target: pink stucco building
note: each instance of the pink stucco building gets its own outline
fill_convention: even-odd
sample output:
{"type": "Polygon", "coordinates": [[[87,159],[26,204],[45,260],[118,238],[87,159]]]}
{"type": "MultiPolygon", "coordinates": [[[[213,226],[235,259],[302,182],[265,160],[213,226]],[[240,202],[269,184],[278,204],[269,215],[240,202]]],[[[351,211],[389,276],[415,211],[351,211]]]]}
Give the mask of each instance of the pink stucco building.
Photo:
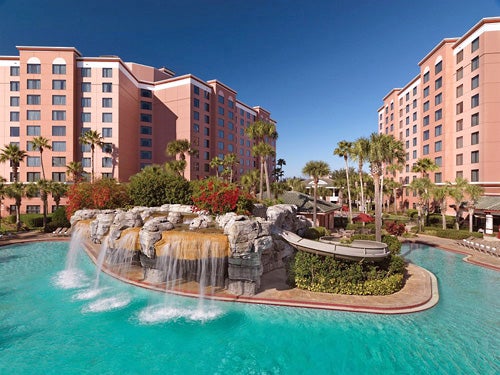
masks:
{"type": "MultiPolygon", "coordinates": [[[[216,173],[209,165],[212,158],[230,153],[236,153],[239,163],[234,170],[236,178],[255,167],[256,161],[251,152],[252,142],[245,134],[245,128],[258,119],[273,122],[268,111],[258,106],[250,106],[238,100],[236,91],[216,80],[205,81],[191,74],[176,77],[171,70],[122,61],[118,56],[84,57],[74,47],[41,47],[19,46],[19,56],[0,56],[0,147],[10,143],[17,143],[21,149],[28,151],[28,157],[19,167],[19,181],[37,181],[42,177],[40,153],[31,149],[30,140],[37,135],[51,140],[52,149],[43,152],[43,162],[46,178],[66,182],[66,166],[73,161],[81,161],[85,170],[89,173],[91,166],[90,149],[79,144],[79,136],[87,130],[97,130],[104,138],[105,148],[96,150],[95,164],[96,176],[109,177],[124,182],[147,165],[164,163],[167,159],[165,152],[167,143],[176,139],[188,139],[199,154],[187,157],[186,179],[200,179],[216,173]]],[[[23,201],[22,212],[40,212],[41,204],[37,198],[23,201]]],[[[0,163],[0,175],[12,182],[11,169],[8,163],[0,163]]],[[[6,201],[3,213],[12,209],[11,202],[6,201]]],[[[268,140],[270,144],[275,148],[275,140],[268,140]]]]}
{"type": "MultiPolygon", "coordinates": [[[[378,132],[392,134],[395,138],[403,141],[406,151],[406,163],[403,170],[396,175],[396,179],[406,185],[419,175],[411,171],[414,163],[419,159],[426,157],[432,159],[440,167],[438,171],[429,173],[431,180],[436,183],[454,182],[457,176],[465,178],[471,183],[482,185],[485,189],[485,195],[500,195],[500,18],[487,18],[480,21],[463,36],[456,38],[444,39],[436,46],[418,63],[419,69],[418,75],[403,87],[391,90],[383,99],[383,104],[378,111],[378,132]]],[[[402,197],[398,198],[400,205],[411,208],[416,200],[409,189],[404,188],[402,197]]]]}

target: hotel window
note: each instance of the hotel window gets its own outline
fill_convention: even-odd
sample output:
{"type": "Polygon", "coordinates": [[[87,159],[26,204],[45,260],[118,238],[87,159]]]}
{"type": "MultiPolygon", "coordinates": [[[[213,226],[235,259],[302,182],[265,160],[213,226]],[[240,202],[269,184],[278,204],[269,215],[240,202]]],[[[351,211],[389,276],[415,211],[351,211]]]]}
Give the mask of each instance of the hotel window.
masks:
{"type": "Polygon", "coordinates": [[[472,41],[471,46],[471,53],[475,52],[479,47],[479,37],[476,38],[476,39],[472,41]]]}
{"type": "Polygon", "coordinates": [[[479,68],[479,56],[475,57],[475,58],[471,60],[471,71],[473,71],[479,68]]]}
{"type": "Polygon", "coordinates": [[[112,83],[102,83],[102,92],[111,93],[112,91],[112,83]]]}
{"type": "Polygon", "coordinates": [[[200,116],[198,111],[194,111],[193,114],[194,121],[195,120],[199,120],[200,116]]]}
{"type": "Polygon", "coordinates": [[[412,141],[412,146],[416,146],[417,144],[417,138],[413,138],[412,141]]]}
{"type": "MultiPolygon", "coordinates": [[[[111,123],[113,121],[112,117],[112,113],[102,113],[102,122],[105,123],[111,123]]],[[[142,117],[141,120],[142,122],[142,117]]]]}
{"type": "Polygon", "coordinates": [[[194,97],[193,102],[194,107],[198,108],[200,107],[200,103],[199,99],[195,98],[194,97]]]}
{"type": "Polygon", "coordinates": [[[457,137],[456,140],[456,148],[459,149],[463,147],[463,137],[461,136],[462,137],[457,137]]]}
{"type": "Polygon", "coordinates": [[[105,108],[111,108],[112,106],[112,98],[102,98],[102,107],[105,108]]]}
{"type": "Polygon", "coordinates": [[[477,75],[471,79],[471,88],[472,90],[478,87],[479,85],[479,75],[477,75]]]}
{"type": "Polygon", "coordinates": [[[152,139],[148,138],[140,138],[140,147],[152,147],[152,139]]]}
{"type": "Polygon", "coordinates": [[[479,171],[478,169],[475,169],[471,170],[471,182],[479,182],[479,171]]]}
{"type": "Polygon", "coordinates": [[[89,112],[83,112],[81,115],[81,121],[84,122],[91,122],[91,113],[89,112]]]}
{"type": "Polygon", "coordinates": [[[41,119],[41,111],[39,110],[27,110],[27,120],[32,121],[36,121],[41,119]]]}
{"type": "MultiPolygon", "coordinates": [[[[103,157],[102,160],[102,167],[105,168],[111,168],[113,165],[112,158],[110,157],[103,157]]],[[[148,154],[145,154],[150,151],[145,151],[147,152],[142,151],[141,152],[141,159],[151,159],[151,157],[142,157],[148,154]],[[145,153],[143,155],[143,152],[145,153]]]]}
{"type": "Polygon", "coordinates": [[[111,78],[112,76],[112,68],[102,68],[102,77],[107,78],[111,78]]]}
{"type": "Polygon", "coordinates": [[[40,157],[38,156],[28,156],[27,159],[27,166],[30,167],[39,167],[40,165],[40,157]]]}
{"type": "Polygon", "coordinates": [[[204,103],[204,109],[207,113],[208,112],[210,111],[210,104],[208,103],[204,103]]]}
{"type": "Polygon", "coordinates": [[[413,90],[413,95],[414,97],[417,93],[417,87],[414,87],[413,90]]]}
{"type": "Polygon", "coordinates": [[[36,137],[40,135],[41,134],[41,130],[40,125],[28,125],[26,128],[26,133],[27,135],[36,137]]]}
{"type": "Polygon", "coordinates": [[[210,141],[208,139],[204,139],[203,142],[203,147],[208,148],[210,147],[210,141]]]}
{"type": "MultiPolygon", "coordinates": [[[[228,115],[229,119],[233,119],[234,117],[234,113],[230,111],[229,110],[228,115]]],[[[392,113],[391,116],[391,120],[393,116],[393,115],[392,113]]]]}
{"type": "Polygon", "coordinates": [[[199,133],[200,128],[199,125],[200,124],[193,124],[193,132],[198,133],[199,133]]]}
{"type": "Polygon", "coordinates": [[[479,125],[479,113],[476,113],[471,115],[471,126],[475,126],[479,125]]]}
{"type": "Polygon", "coordinates": [[[81,77],[91,77],[91,68],[81,68],[81,77]]]}
{"type": "Polygon", "coordinates": [[[41,65],[39,64],[27,64],[27,73],[30,74],[40,74],[41,72],[41,65]]]}
{"type": "Polygon", "coordinates": [[[228,137],[227,137],[229,141],[234,141],[234,135],[230,133],[229,135],[228,133],[228,137]]]}
{"type": "Polygon", "coordinates": [[[52,120],[57,121],[62,121],[66,120],[66,111],[52,111],[52,120]]]}
{"type": "Polygon", "coordinates": [[[141,89],[141,95],[142,97],[151,98],[152,96],[152,91],[150,90],[145,89],[141,89]]]}
{"type": "Polygon", "coordinates": [[[423,132],[423,139],[424,141],[429,139],[430,135],[430,134],[429,130],[427,130],[423,132]]]}
{"type": "Polygon", "coordinates": [[[471,145],[475,145],[479,143],[479,132],[475,132],[471,134],[471,145]]]}
{"type": "Polygon", "coordinates": [[[91,107],[91,98],[82,98],[81,101],[81,106],[84,107],[91,107]]]}
{"type": "Polygon", "coordinates": [[[442,109],[438,109],[440,110],[435,111],[435,121],[437,121],[441,119],[442,119],[442,109]]]}
{"type": "Polygon", "coordinates": [[[64,95],[53,95],[52,98],[52,105],[66,105],[66,96],[64,95]]]}
{"type": "Polygon", "coordinates": [[[196,95],[199,95],[200,90],[198,86],[193,86],[193,90],[196,95]]]}
{"type": "Polygon", "coordinates": [[[463,85],[461,85],[457,87],[456,90],[456,97],[458,98],[462,96],[463,94],[463,85]]]}
{"type": "Polygon", "coordinates": [[[13,107],[19,107],[20,105],[20,97],[10,97],[10,106],[13,107]]]}
{"type": "Polygon", "coordinates": [[[425,87],[423,93],[425,98],[426,97],[429,95],[429,86],[425,87]]]}
{"type": "Polygon", "coordinates": [[[40,206],[38,205],[28,205],[27,204],[26,213],[33,214],[40,214],[40,206]]]}
{"type": "Polygon", "coordinates": [[[435,74],[437,74],[441,72],[442,70],[442,61],[438,62],[435,66],[435,74]]]}
{"type": "Polygon", "coordinates": [[[479,94],[477,94],[471,97],[471,108],[475,108],[475,107],[479,106],[479,94]]]}
{"type": "Polygon", "coordinates": [[[218,137],[223,139],[224,137],[224,132],[223,130],[219,130],[218,133],[218,137]]]}
{"type": "Polygon", "coordinates": [[[52,126],[52,136],[66,136],[66,126],[52,126]]]}
{"type": "Polygon", "coordinates": [[[40,105],[41,103],[41,96],[39,95],[27,95],[27,104],[30,105],[40,105]]]}
{"type": "Polygon", "coordinates": [[[457,171],[456,174],[456,178],[463,178],[463,171],[457,171]]]}
{"type": "Polygon", "coordinates": [[[423,75],[423,82],[425,83],[429,81],[430,74],[431,73],[427,72],[423,75]]]}
{"type": "Polygon", "coordinates": [[[435,141],[434,150],[436,152],[438,152],[442,150],[442,141],[437,141],[436,143],[435,141]]]}
{"type": "Polygon", "coordinates": [[[442,86],[442,78],[437,78],[439,79],[435,80],[435,90],[437,90],[441,88],[442,86]]]}
{"type": "Polygon", "coordinates": [[[415,98],[413,101],[413,106],[411,106],[415,109],[417,106],[417,101],[415,98]]]}
{"type": "Polygon", "coordinates": [[[435,136],[440,136],[442,133],[442,125],[439,125],[435,127],[435,136]]]}
{"type": "Polygon", "coordinates": [[[440,156],[438,157],[436,157],[434,161],[437,166],[441,167],[442,165],[442,157],[440,156]]]}
{"type": "Polygon", "coordinates": [[[81,144],[81,150],[84,154],[86,152],[91,152],[91,145],[89,144],[81,144]]]}
{"type": "Polygon", "coordinates": [[[229,152],[234,152],[234,146],[231,144],[230,143],[227,147],[229,152]]]}
{"type": "Polygon", "coordinates": [[[27,172],[27,181],[30,182],[36,182],[40,180],[40,172],[27,172]]]}
{"type": "Polygon", "coordinates": [[[463,130],[463,119],[460,119],[456,121],[456,131],[460,131],[463,130]]]}
{"type": "Polygon", "coordinates": [[[85,168],[91,167],[91,158],[82,158],[82,167],[85,168]]]}
{"type": "Polygon", "coordinates": [[[216,119],[218,120],[218,125],[222,127],[224,126],[224,120],[220,118],[216,119]]]}
{"type": "Polygon", "coordinates": [[[81,91],[84,92],[91,92],[91,83],[85,83],[85,82],[81,84],[81,91]]]}
{"type": "Polygon", "coordinates": [[[103,127],[102,130],[102,136],[105,138],[111,138],[112,136],[112,128],[107,127],[103,127]]]}
{"type": "Polygon", "coordinates": [[[52,181],[59,182],[65,182],[66,180],[66,173],[64,172],[52,172],[52,181]]]}
{"type": "Polygon", "coordinates": [[[210,117],[209,115],[205,115],[204,118],[204,123],[209,124],[210,122],[210,117]]]}
{"type": "Polygon", "coordinates": [[[143,122],[152,122],[152,115],[150,114],[145,114],[141,113],[140,116],[140,121],[143,122]]]}
{"type": "Polygon", "coordinates": [[[19,122],[20,120],[20,113],[18,112],[10,112],[10,121],[13,122],[19,122]]]}
{"type": "Polygon", "coordinates": [[[20,67],[18,66],[11,66],[10,69],[10,76],[19,76],[20,74],[20,67]]]}
{"type": "Polygon", "coordinates": [[[425,112],[429,110],[430,106],[430,105],[429,101],[425,101],[427,102],[424,102],[423,107],[423,111],[425,112]]]}
{"type": "Polygon", "coordinates": [[[34,145],[32,141],[27,141],[26,144],[26,151],[35,151],[34,145]]]}
{"type": "Polygon", "coordinates": [[[65,167],[66,165],[66,157],[63,157],[56,156],[52,157],[52,166],[55,167],[65,167]]]}
{"type": "Polygon", "coordinates": [[[234,108],[234,102],[232,100],[228,99],[228,107],[230,108],[234,108]]]}
{"type": "Polygon", "coordinates": [[[210,100],[210,93],[208,91],[204,91],[204,98],[208,100],[209,98],[210,100]]]}
{"type": "Polygon", "coordinates": [[[456,56],[456,62],[457,64],[461,62],[463,59],[463,50],[462,50],[458,52],[456,56]]]}
{"type": "Polygon", "coordinates": [[[220,95],[218,95],[218,103],[224,104],[224,96],[220,95]]]}
{"type": "Polygon", "coordinates": [[[457,154],[456,157],[456,166],[460,166],[463,165],[463,154],[457,154]]]}
{"type": "Polygon", "coordinates": [[[442,95],[441,93],[435,96],[435,105],[437,105],[441,104],[442,100],[442,95]]]}
{"type": "Polygon", "coordinates": [[[140,151],[140,159],[143,159],[148,160],[152,159],[152,151],[140,151]]]}
{"type": "Polygon", "coordinates": [[[66,74],[66,65],[62,64],[53,64],[52,67],[52,73],[55,74],[59,74],[61,75],[66,74]]]}
{"type": "Polygon", "coordinates": [[[10,137],[19,137],[20,133],[20,128],[18,127],[10,127],[10,137]]]}
{"type": "Polygon", "coordinates": [[[41,80],[37,79],[28,79],[27,82],[27,88],[30,89],[40,89],[41,87],[41,80]]]}
{"type": "Polygon", "coordinates": [[[111,154],[113,151],[113,144],[111,143],[103,143],[102,150],[105,153],[111,154]]]}
{"type": "Polygon", "coordinates": [[[423,155],[428,155],[429,153],[429,145],[424,145],[423,148],[423,155]]]}
{"type": "Polygon", "coordinates": [[[152,135],[152,127],[148,126],[141,126],[140,129],[140,134],[147,135],[152,135]]]}
{"type": "Polygon", "coordinates": [[[479,151],[472,151],[471,154],[471,163],[479,163],[479,151]]]}
{"type": "Polygon", "coordinates": [[[461,103],[457,103],[456,106],[456,113],[457,115],[462,113],[463,111],[463,102],[459,102],[461,103]]]}
{"type": "Polygon", "coordinates": [[[218,106],[218,114],[223,115],[224,115],[224,108],[220,106],[218,106]]]}
{"type": "Polygon", "coordinates": [[[16,81],[11,81],[10,84],[10,91],[19,91],[20,89],[20,83],[16,81]]]}
{"type": "Polygon", "coordinates": [[[64,141],[53,141],[52,144],[52,151],[57,152],[65,152],[66,150],[66,142],[64,141]]]}
{"type": "Polygon", "coordinates": [[[210,134],[210,128],[206,127],[204,127],[204,134],[205,136],[209,136],[210,134]]]}
{"type": "Polygon", "coordinates": [[[456,72],[456,81],[458,81],[462,79],[463,77],[463,68],[459,68],[456,72]]]}
{"type": "Polygon", "coordinates": [[[417,159],[417,150],[414,150],[412,153],[412,159],[417,159]]]}
{"type": "Polygon", "coordinates": [[[442,173],[440,172],[438,172],[434,174],[435,183],[441,183],[442,181],[442,173]]]}
{"type": "Polygon", "coordinates": [[[224,150],[224,143],[222,142],[217,142],[217,146],[219,150],[224,150]]]}

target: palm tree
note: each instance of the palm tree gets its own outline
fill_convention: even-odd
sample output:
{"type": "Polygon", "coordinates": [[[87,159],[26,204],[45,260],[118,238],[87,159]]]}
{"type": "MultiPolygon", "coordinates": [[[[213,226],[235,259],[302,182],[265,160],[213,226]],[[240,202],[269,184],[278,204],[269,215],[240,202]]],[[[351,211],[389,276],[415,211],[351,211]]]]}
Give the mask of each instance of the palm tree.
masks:
{"type": "Polygon", "coordinates": [[[428,177],[428,172],[433,172],[438,170],[439,168],[432,159],[428,158],[420,158],[422,159],[418,159],[416,163],[412,166],[412,172],[419,173],[421,173],[421,177],[428,177]]]}
{"type": "Polygon", "coordinates": [[[455,229],[460,229],[460,226],[462,217],[461,215],[465,208],[464,200],[465,192],[469,184],[468,180],[461,177],[457,177],[454,183],[449,183],[450,195],[453,199],[454,203],[453,207],[455,211],[455,229]]]}
{"type": "Polygon", "coordinates": [[[337,155],[343,158],[345,162],[345,169],[347,184],[348,195],[349,219],[349,223],[353,224],[352,223],[352,211],[351,194],[349,176],[349,172],[348,159],[352,153],[353,148],[352,143],[344,140],[338,142],[337,147],[333,152],[334,155],[337,155]]]}
{"type": "Polygon", "coordinates": [[[35,195],[32,185],[27,185],[20,182],[15,182],[7,186],[6,191],[6,195],[10,198],[15,200],[16,212],[16,227],[18,232],[21,229],[20,210],[23,197],[28,196],[26,197],[31,197],[35,195]]]}
{"type": "Polygon", "coordinates": [[[52,182],[50,187],[50,191],[49,191],[53,198],[56,205],[56,209],[60,208],[59,207],[61,198],[67,193],[68,189],[68,185],[58,182],[52,182]]]}
{"type": "Polygon", "coordinates": [[[222,165],[224,166],[223,174],[225,175],[229,175],[229,182],[233,183],[233,168],[238,162],[236,154],[232,153],[230,153],[225,155],[222,161],[222,165]]]}
{"type": "Polygon", "coordinates": [[[215,169],[216,173],[216,177],[219,178],[219,167],[223,165],[223,159],[222,159],[217,156],[215,156],[210,162],[210,167],[215,169]]]}
{"type": "Polygon", "coordinates": [[[256,191],[259,184],[260,179],[259,170],[255,169],[249,171],[241,176],[240,181],[241,185],[251,194],[256,197],[256,191]]]}
{"type": "Polygon", "coordinates": [[[402,142],[395,140],[393,136],[384,134],[372,133],[370,137],[370,146],[367,160],[370,165],[370,172],[373,178],[374,188],[375,212],[375,218],[376,240],[381,242],[382,218],[381,185],[381,179],[385,171],[385,165],[389,163],[402,164],[405,162],[405,157],[404,148],[402,142]]]}
{"type": "Polygon", "coordinates": [[[364,194],[363,171],[362,171],[364,163],[368,156],[370,144],[368,139],[364,137],[360,137],[354,142],[352,150],[352,155],[353,159],[358,161],[358,172],[360,188],[361,198],[361,204],[360,211],[366,213],[366,204],[364,194]]]}
{"type": "Polygon", "coordinates": [[[45,174],[43,160],[43,153],[44,149],[48,149],[48,150],[52,149],[52,146],[50,145],[50,141],[42,136],[37,136],[32,139],[31,142],[33,146],[33,150],[38,150],[40,154],[40,158],[42,173],[42,179],[44,180],[46,179],[45,174]]]}
{"type": "Polygon", "coordinates": [[[48,181],[44,179],[42,179],[37,181],[35,185],[40,194],[40,199],[42,200],[43,212],[43,224],[44,232],[46,232],[47,226],[48,201],[48,193],[50,192],[51,188],[51,181],[48,181]]]}
{"type": "Polygon", "coordinates": [[[313,213],[313,227],[317,226],[316,225],[317,211],[317,194],[319,178],[323,176],[326,176],[330,174],[330,167],[326,162],[322,161],[308,161],[302,170],[302,174],[309,175],[313,179],[314,187],[313,213]]]}
{"type": "Polygon", "coordinates": [[[95,130],[87,130],[80,138],[80,144],[90,145],[91,149],[91,181],[93,184],[95,177],[94,169],[95,159],[94,161],[95,147],[97,146],[101,148],[104,146],[103,138],[99,132],[95,130]]]}
{"type": "Polygon", "coordinates": [[[393,198],[394,208],[394,213],[397,214],[397,205],[398,191],[402,186],[402,184],[398,182],[391,178],[391,179],[387,181],[386,186],[386,188],[390,191],[393,198]]]}
{"type": "Polygon", "coordinates": [[[66,175],[71,178],[72,182],[78,182],[82,179],[82,175],[84,171],[81,162],[71,161],[66,167],[66,175]]]}
{"type": "Polygon", "coordinates": [[[5,179],[4,177],[0,176],[0,230],[1,228],[1,219],[2,221],[1,210],[2,202],[5,197],[6,193],[6,189],[7,185],[5,185],[6,180],[5,179]]]}
{"type": "Polygon", "coordinates": [[[186,139],[181,139],[179,140],[175,140],[168,143],[165,152],[167,156],[175,157],[177,159],[172,162],[168,163],[171,169],[175,171],[184,177],[185,171],[187,164],[186,158],[186,154],[190,155],[194,155],[198,153],[198,151],[192,148],[191,143],[186,139]]]}
{"type": "Polygon", "coordinates": [[[285,159],[279,158],[276,163],[277,167],[275,169],[273,174],[274,174],[278,182],[284,177],[283,165],[286,165],[286,163],[285,159]]]}
{"type": "Polygon", "coordinates": [[[466,189],[466,194],[468,198],[467,207],[468,207],[469,219],[469,232],[473,232],[473,217],[475,208],[477,204],[478,199],[482,196],[484,192],[484,188],[479,185],[473,184],[469,184],[466,189]]]}
{"type": "Polygon", "coordinates": [[[10,143],[12,144],[5,145],[3,149],[0,152],[0,162],[4,162],[9,161],[11,165],[13,175],[12,179],[14,183],[18,182],[18,170],[20,162],[22,162],[27,155],[26,151],[20,149],[18,145],[14,143],[10,143]]]}
{"type": "Polygon", "coordinates": [[[446,215],[447,203],[447,199],[450,195],[450,184],[443,185],[435,185],[431,191],[432,196],[439,204],[442,220],[442,229],[445,230],[446,228],[446,215]]]}
{"type": "Polygon", "coordinates": [[[434,186],[428,177],[420,177],[422,178],[417,178],[412,181],[409,185],[410,189],[417,194],[418,198],[417,206],[418,216],[418,227],[420,233],[423,228],[423,223],[424,215],[422,215],[422,210],[425,204],[429,200],[430,196],[430,192],[433,186],[434,186]]]}
{"type": "Polygon", "coordinates": [[[254,157],[260,157],[260,184],[259,199],[262,199],[263,182],[265,176],[268,199],[271,199],[271,193],[268,166],[268,158],[275,155],[274,149],[267,141],[271,139],[276,140],[278,136],[275,124],[269,122],[258,120],[245,129],[245,133],[250,139],[254,140],[254,145],[252,149],[254,157]]]}
{"type": "Polygon", "coordinates": [[[287,185],[289,190],[296,191],[301,193],[305,193],[306,191],[306,187],[305,187],[303,179],[297,177],[293,177],[291,178],[287,178],[285,181],[286,185],[287,185]]]}

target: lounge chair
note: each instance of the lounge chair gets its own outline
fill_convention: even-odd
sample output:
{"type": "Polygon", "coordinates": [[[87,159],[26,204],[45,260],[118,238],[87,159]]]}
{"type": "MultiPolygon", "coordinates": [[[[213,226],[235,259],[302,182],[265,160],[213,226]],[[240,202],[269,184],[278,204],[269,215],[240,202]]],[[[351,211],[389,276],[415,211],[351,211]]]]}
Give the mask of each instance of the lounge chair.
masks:
{"type": "Polygon", "coordinates": [[[71,236],[72,228],[73,227],[69,227],[64,233],[63,236],[71,236]]]}
{"type": "Polygon", "coordinates": [[[63,229],[63,227],[59,227],[53,231],[52,234],[55,235],[59,235],[59,234],[63,229]]]}
{"type": "Polygon", "coordinates": [[[55,235],[59,236],[63,236],[64,234],[69,228],[65,227],[64,227],[55,235]]]}

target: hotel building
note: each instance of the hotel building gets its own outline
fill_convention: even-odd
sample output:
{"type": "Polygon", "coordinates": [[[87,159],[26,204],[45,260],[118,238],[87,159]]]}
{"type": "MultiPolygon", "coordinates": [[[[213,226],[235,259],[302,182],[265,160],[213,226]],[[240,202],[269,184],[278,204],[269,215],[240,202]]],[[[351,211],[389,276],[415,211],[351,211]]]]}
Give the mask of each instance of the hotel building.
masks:
{"type": "MultiPolygon", "coordinates": [[[[43,151],[43,164],[46,178],[55,181],[66,182],[66,165],[73,161],[80,161],[86,172],[90,172],[91,166],[90,146],[81,146],[79,136],[87,130],[95,130],[103,136],[104,148],[96,148],[94,165],[97,177],[106,177],[125,182],[147,165],[165,163],[168,159],[165,153],[167,142],[178,139],[187,139],[199,153],[187,156],[186,179],[201,179],[215,174],[209,163],[216,156],[222,158],[229,153],[236,153],[239,163],[234,169],[235,179],[255,167],[256,161],[251,152],[253,143],[245,134],[245,128],[256,120],[273,121],[268,111],[258,106],[252,107],[238,100],[236,91],[216,80],[204,81],[191,74],[176,77],[171,70],[122,61],[118,56],[83,57],[77,49],[70,47],[44,47],[18,46],[19,56],[0,56],[0,147],[12,143],[18,144],[21,150],[26,150],[28,155],[19,168],[19,181],[30,182],[39,180],[42,176],[40,153],[34,150],[31,143],[33,137],[42,136],[50,140],[52,149],[43,151]]],[[[22,212],[41,212],[41,202],[36,199],[23,199],[22,212]]],[[[9,163],[0,163],[0,174],[8,181],[14,180],[9,163]]],[[[15,209],[10,202],[5,202],[9,210],[15,209]]],[[[269,139],[269,143],[275,148],[275,140],[269,139]]]]}
{"type": "MultiPolygon", "coordinates": [[[[464,35],[458,38],[444,39],[419,62],[419,74],[403,87],[391,90],[383,99],[383,104],[378,111],[378,129],[380,133],[390,134],[403,142],[406,152],[406,162],[402,171],[396,174],[396,180],[406,185],[421,175],[412,172],[412,167],[420,158],[430,158],[439,166],[439,170],[428,174],[432,181],[438,184],[455,181],[456,177],[463,177],[471,183],[483,186],[485,190],[485,195],[500,195],[500,18],[487,18],[480,21],[464,35]]],[[[405,186],[402,197],[398,198],[400,208],[413,208],[416,201],[414,194],[405,186]]]]}

